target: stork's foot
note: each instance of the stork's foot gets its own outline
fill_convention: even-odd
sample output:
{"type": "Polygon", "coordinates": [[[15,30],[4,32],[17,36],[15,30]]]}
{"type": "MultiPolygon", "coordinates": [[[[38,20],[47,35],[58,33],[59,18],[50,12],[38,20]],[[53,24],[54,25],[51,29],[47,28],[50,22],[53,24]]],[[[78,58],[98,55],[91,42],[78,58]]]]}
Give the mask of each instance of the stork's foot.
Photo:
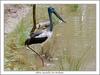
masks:
{"type": "Polygon", "coordinates": [[[40,54],[42,57],[44,59],[50,62],[52,61],[52,59],[51,61],[52,57],[49,53],[41,51],[40,54]]]}
{"type": "Polygon", "coordinates": [[[52,57],[49,53],[45,53],[45,59],[49,61],[50,63],[52,58],[52,57]]]}
{"type": "Polygon", "coordinates": [[[44,47],[41,47],[41,51],[39,53],[42,57],[44,60],[51,62],[52,61],[51,58],[52,60],[52,56],[49,51],[49,50],[46,51],[42,48],[44,47]]]}

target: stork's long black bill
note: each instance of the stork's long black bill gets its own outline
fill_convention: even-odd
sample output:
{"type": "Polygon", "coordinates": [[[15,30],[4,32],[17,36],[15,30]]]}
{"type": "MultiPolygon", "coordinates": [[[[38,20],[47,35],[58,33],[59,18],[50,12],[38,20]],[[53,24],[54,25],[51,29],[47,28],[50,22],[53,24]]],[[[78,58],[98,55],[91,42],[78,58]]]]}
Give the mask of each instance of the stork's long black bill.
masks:
{"type": "Polygon", "coordinates": [[[61,21],[65,22],[56,11],[53,12],[61,21]]]}

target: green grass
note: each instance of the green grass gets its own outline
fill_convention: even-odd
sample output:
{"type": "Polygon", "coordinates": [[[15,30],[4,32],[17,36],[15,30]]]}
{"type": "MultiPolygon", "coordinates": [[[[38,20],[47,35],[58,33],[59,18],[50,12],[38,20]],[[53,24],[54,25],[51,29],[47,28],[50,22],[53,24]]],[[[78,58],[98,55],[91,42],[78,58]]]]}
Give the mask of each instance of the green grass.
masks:
{"type": "Polygon", "coordinates": [[[28,36],[30,28],[32,25],[32,19],[31,15],[27,14],[29,15],[26,15],[26,17],[22,17],[24,18],[20,21],[15,30],[10,33],[6,35],[5,40],[5,54],[4,52],[5,59],[5,63],[4,61],[5,65],[5,70],[28,70],[32,69],[27,66],[32,64],[28,62],[27,62],[24,57],[26,57],[28,56],[25,56],[23,50],[24,52],[25,47],[24,42],[25,44],[25,41],[29,35],[28,36]],[[30,20],[27,20],[28,19],[30,20]]]}
{"type": "MultiPolygon", "coordinates": [[[[54,34],[50,41],[45,45],[48,47],[43,48],[46,52],[48,56],[51,55],[55,58],[57,58],[59,59],[49,62],[54,64],[54,66],[45,67],[41,67],[41,65],[37,65],[35,64],[40,64],[40,62],[38,58],[37,58],[35,54],[31,54],[33,53],[29,50],[28,51],[24,45],[25,41],[29,35],[32,27],[32,18],[31,11],[30,13],[25,16],[27,17],[22,17],[24,18],[20,21],[15,30],[10,33],[6,35],[5,40],[5,55],[4,53],[5,58],[4,60],[5,70],[16,71],[30,71],[37,70],[35,71],[39,70],[58,71],[77,71],[81,70],[80,68],[85,65],[84,63],[87,59],[88,55],[90,51],[90,48],[87,48],[89,49],[83,47],[81,48],[82,45],[80,45],[79,44],[81,43],[78,43],[79,40],[76,39],[76,42],[73,41],[74,27],[73,21],[73,23],[69,23],[70,22],[71,18],[67,18],[70,20],[67,21],[68,23],[63,23],[61,24],[65,24],[62,27],[60,25],[58,25],[58,20],[55,16],[53,17],[54,25],[54,34]],[[75,58],[73,51],[77,52],[79,51],[83,53],[80,53],[75,58]],[[73,47],[74,45],[75,43],[81,47],[73,47]],[[63,33],[67,33],[65,34],[63,35],[63,33]],[[58,36],[55,35],[58,34],[58,36]],[[66,50],[63,49],[65,48],[66,50]],[[62,34],[63,36],[61,36],[62,34]],[[52,42],[53,40],[53,44],[52,42]],[[63,27],[63,30],[62,28],[63,27]]],[[[79,11],[80,6],[76,4],[72,5],[68,5],[64,7],[69,9],[67,10],[70,10],[70,13],[64,10],[65,9],[59,10],[59,11],[63,13],[62,10],[66,13],[66,12],[69,13],[68,16],[65,16],[66,14],[63,15],[66,17],[70,16],[72,15],[72,19],[75,16],[79,16],[78,17],[80,16],[75,14],[79,14],[79,13],[76,12],[79,11]],[[73,16],[74,13],[75,15],[73,16]]],[[[41,9],[43,7],[38,7],[37,5],[37,23],[46,19],[48,19],[47,14],[48,16],[47,12],[42,12],[47,10],[45,8],[41,9]],[[45,15],[40,15],[43,14],[45,15]],[[40,11],[41,10],[43,11],[40,11]]],[[[78,39],[83,39],[80,42],[84,43],[82,44],[87,44],[89,41],[87,40],[87,43],[85,43],[84,42],[84,38],[85,39],[88,39],[88,36],[86,35],[86,38],[78,36],[79,37],[81,37],[78,39]]],[[[40,46],[36,46],[35,44],[36,48],[33,47],[32,45],[33,49],[40,48],[40,46]]],[[[39,52],[39,50],[35,50],[38,52],[39,52]]],[[[85,34],[87,33],[83,33],[85,34]]]]}
{"type": "MultiPolygon", "coordinates": [[[[11,70],[39,70],[43,68],[39,68],[39,67],[35,69],[31,68],[33,67],[27,67],[31,65],[31,63],[27,63],[27,62],[24,57],[25,57],[25,55],[21,55],[20,52],[20,50],[24,51],[22,50],[26,47],[24,45],[25,41],[29,35],[29,33],[32,27],[32,19],[31,15],[28,14],[28,15],[21,20],[14,31],[10,33],[9,34],[6,39],[7,40],[6,42],[5,51],[5,68],[9,68],[11,70]],[[12,54],[9,53],[13,52],[12,53],[12,54]],[[8,59],[8,62],[6,62],[7,61],[8,59]],[[10,63],[10,67],[9,65],[10,63]]],[[[59,69],[57,70],[62,70],[62,71],[64,70],[79,70],[79,64],[77,68],[78,69],[74,69],[76,68],[75,63],[76,65],[75,59],[74,61],[73,57],[70,56],[67,52],[63,52],[64,55],[60,56],[58,56],[58,60],[59,59],[57,63],[55,63],[59,66],[57,67],[53,67],[52,70],[55,69],[55,70],[59,69]],[[69,69],[68,68],[66,69],[66,63],[70,64],[69,65],[69,69]]],[[[71,11],[73,12],[77,11],[78,7],[78,5],[71,5],[71,11]]],[[[58,22],[58,18],[57,20],[56,16],[53,16],[54,27],[55,26],[56,26],[58,22]]],[[[37,60],[33,59],[34,61],[33,63],[37,60]]],[[[44,17],[46,17],[45,15],[44,17]]]]}
{"type": "Polygon", "coordinates": [[[75,12],[78,11],[79,7],[79,5],[77,4],[72,4],[74,5],[70,5],[70,10],[71,12],[75,12]]]}
{"type": "Polygon", "coordinates": [[[16,33],[15,34],[17,34],[16,38],[17,37],[18,40],[18,45],[20,45],[21,46],[24,45],[25,41],[27,39],[27,36],[28,36],[28,32],[27,32],[28,30],[27,30],[27,26],[25,25],[23,20],[19,23],[19,25],[17,26],[16,33]],[[18,37],[17,36],[18,36],[18,37]]]}

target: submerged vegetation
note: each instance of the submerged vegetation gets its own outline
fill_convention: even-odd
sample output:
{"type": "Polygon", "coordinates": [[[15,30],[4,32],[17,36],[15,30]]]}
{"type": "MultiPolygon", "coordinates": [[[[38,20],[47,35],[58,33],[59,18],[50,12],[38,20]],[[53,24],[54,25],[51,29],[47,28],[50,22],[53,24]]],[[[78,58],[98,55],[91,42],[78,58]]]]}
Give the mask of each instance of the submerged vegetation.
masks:
{"type": "MultiPolygon", "coordinates": [[[[38,71],[42,70],[47,71],[70,71],[89,70],[95,70],[95,65],[94,67],[95,61],[95,21],[93,21],[89,19],[87,23],[87,21],[80,22],[81,18],[82,15],[73,15],[73,17],[69,17],[73,14],[78,14],[80,13],[81,5],[74,4],[72,5],[51,5],[54,6],[58,10],[59,8],[59,12],[67,22],[65,24],[63,23],[58,23],[58,21],[54,16],[53,18],[55,22],[54,29],[53,37],[41,48],[41,46],[39,45],[32,45],[32,48],[39,53],[43,49],[44,52],[47,56],[49,60],[45,59],[45,62],[46,66],[44,67],[41,66],[41,62],[39,58],[34,53],[27,49],[24,45],[24,43],[26,39],[29,35],[30,31],[32,27],[32,12],[30,12],[24,17],[22,19],[18,24],[16,27],[16,29],[10,33],[6,34],[5,37],[5,44],[4,49],[5,47],[4,54],[4,70],[7,71],[38,71]],[[87,25],[88,22],[88,27],[87,25]],[[87,66],[90,65],[89,67],[87,66]],[[67,11],[68,9],[68,13],[67,11]],[[69,12],[70,10],[70,14],[69,12]],[[94,63],[91,63],[92,62],[94,63]]],[[[46,5],[37,5],[37,22],[38,24],[40,20],[41,21],[48,19],[47,8],[45,8],[46,5]],[[45,6],[44,7],[40,7],[43,6],[45,6]],[[44,15],[41,15],[42,14],[44,15]]],[[[96,6],[92,5],[87,7],[93,7],[92,12],[96,6]]],[[[88,11],[86,12],[90,12],[91,8],[86,10],[88,11]]],[[[96,14],[92,13],[93,18],[94,16],[96,14]]],[[[87,18],[87,16],[91,15],[91,14],[85,15],[87,18]]]]}

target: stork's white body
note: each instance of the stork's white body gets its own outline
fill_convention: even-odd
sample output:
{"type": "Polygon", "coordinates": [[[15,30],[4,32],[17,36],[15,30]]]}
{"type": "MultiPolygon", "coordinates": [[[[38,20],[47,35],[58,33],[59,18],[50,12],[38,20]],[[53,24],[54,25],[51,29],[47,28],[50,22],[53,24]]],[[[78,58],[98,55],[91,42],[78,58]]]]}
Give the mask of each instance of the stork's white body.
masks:
{"type": "Polygon", "coordinates": [[[46,37],[50,38],[52,36],[52,32],[51,31],[47,31],[43,30],[41,34],[35,37],[36,38],[46,37]]]}

